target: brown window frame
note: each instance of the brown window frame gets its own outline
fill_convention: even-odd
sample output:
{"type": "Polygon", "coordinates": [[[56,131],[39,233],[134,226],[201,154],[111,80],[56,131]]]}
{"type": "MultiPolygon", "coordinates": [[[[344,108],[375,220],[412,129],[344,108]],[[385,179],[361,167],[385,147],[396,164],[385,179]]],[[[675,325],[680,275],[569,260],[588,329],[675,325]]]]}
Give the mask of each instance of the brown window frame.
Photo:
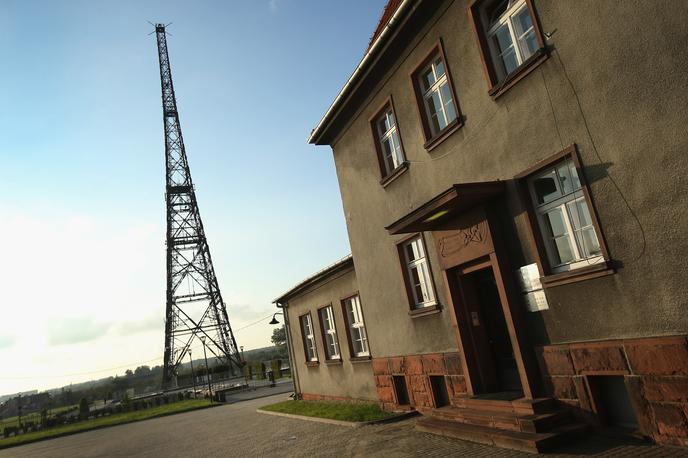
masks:
{"type": "Polygon", "coordinates": [[[351,334],[351,328],[346,308],[346,301],[355,297],[359,297],[359,303],[361,303],[360,293],[357,291],[340,299],[340,304],[345,325],[350,358],[351,361],[367,361],[372,359],[372,353],[368,334],[368,330],[365,324],[365,318],[362,305],[361,306],[361,316],[364,324],[368,348],[368,355],[355,356],[351,334]]]}
{"type": "Polygon", "coordinates": [[[308,354],[307,339],[305,331],[303,318],[309,315],[311,327],[314,327],[314,323],[312,319],[312,315],[310,311],[309,311],[299,316],[299,324],[301,332],[302,342],[304,350],[304,356],[306,365],[310,366],[314,366],[319,364],[319,358],[317,348],[317,342],[315,338],[315,329],[312,329],[314,342],[314,348],[315,360],[310,360],[308,354]]]}
{"type": "Polygon", "coordinates": [[[335,310],[331,303],[329,304],[323,305],[317,308],[318,321],[320,326],[320,334],[324,350],[325,362],[328,363],[340,363],[342,360],[342,351],[339,339],[339,330],[338,332],[335,316],[335,310]],[[332,311],[332,316],[337,347],[339,351],[338,358],[332,358],[329,352],[329,345],[326,338],[324,320],[323,322],[322,311],[329,307],[332,311]]]}
{"type": "Polygon", "coordinates": [[[529,236],[534,247],[535,258],[541,277],[542,284],[546,288],[585,280],[613,274],[615,271],[612,264],[606,242],[584,172],[576,144],[572,144],[563,150],[541,161],[514,177],[517,183],[521,201],[526,211],[529,236]],[[575,166],[581,185],[581,189],[587,204],[593,226],[596,233],[604,261],[593,265],[582,267],[559,273],[553,273],[547,253],[544,239],[527,181],[535,175],[567,159],[571,159],[575,166]]]}
{"type": "Polygon", "coordinates": [[[458,99],[456,93],[453,80],[441,39],[439,39],[421,61],[414,68],[409,75],[416,100],[418,112],[421,122],[425,142],[423,146],[428,151],[433,149],[463,125],[463,117],[458,99]],[[450,89],[456,113],[456,118],[441,130],[437,133],[433,134],[428,120],[424,101],[418,78],[420,72],[426,68],[438,54],[442,60],[449,88],[450,89]]]}
{"type": "Polygon", "coordinates": [[[535,53],[523,62],[513,71],[500,80],[495,68],[494,59],[487,40],[487,35],[484,22],[481,15],[481,6],[490,0],[470,0],[468,7],[468,13],[477,43],[483,68],[488,85],[488,92],[490,96],[497,98],[535,69],[541,63],[549,57],[549,53],[545,43],[538,18],[532,0],[524,0],[530,14],[539,48],[535,53]]]}
{"type": "Polygon", "coordinates": [[[409,308],[409,314],[411,317],[424,316],[429,314],[433,314],[440,311],[439,299],[437,295],[437,289],[435,283],[431,264],[429,258],[426,241],[423,233],[419,232],[410,235],[396,242],[399,264],[406,292],[409,308]],[[415,302],[407,267],[406,257],[404,251],[405,246],[416,238],[420,238],[423,245],[423,249],[425,254],[425,258],[428,268],[428,273],[430,284],[434,299],[434,304],[421,307],[417,307],[415,302]]]}
{"type": "Polygon", "coordinates": [[[392,181],[408,169],[409,163],[406,156],[400,129],[399,122],[395,109],[391,94],[369,120],[372,136],[380,170],[380,183],[384,188],[392,181]],[[391,110],[395,120],[395,125],[398,139],[402,154],[404,160],[393,170],[387,172],[383,153],[380,140],[380,136],[377,129],[377,122],[388,110],[391,110]]]}

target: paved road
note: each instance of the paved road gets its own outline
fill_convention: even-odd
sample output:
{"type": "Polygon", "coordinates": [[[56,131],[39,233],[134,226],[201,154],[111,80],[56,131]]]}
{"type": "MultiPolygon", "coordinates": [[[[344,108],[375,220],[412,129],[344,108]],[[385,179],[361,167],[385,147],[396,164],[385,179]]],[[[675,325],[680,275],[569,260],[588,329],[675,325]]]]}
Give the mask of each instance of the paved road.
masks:
{"type": "MultiPolygon", "coordinates": [[[[413,429],[414,419],[390,424],[354,428],[272,416],[255,413],[257,407],[287,398],[285,394],[237,403],[69,436],[0,451],[0,457],[128,457],[132,456],[157,457],[303,457],[331,457],[354,456],[377,457],[443,457],[447,456],[484,458],[533,457],[531,455],[449,439],[418,432],[413,429]]],[[[552,458],[590,456],[625,458],[638,457],[651,458],[688,457],[688,450],[633,443],[623,443],[600,436],[592,436],[586,440],[547,456],[552,458]]]]}

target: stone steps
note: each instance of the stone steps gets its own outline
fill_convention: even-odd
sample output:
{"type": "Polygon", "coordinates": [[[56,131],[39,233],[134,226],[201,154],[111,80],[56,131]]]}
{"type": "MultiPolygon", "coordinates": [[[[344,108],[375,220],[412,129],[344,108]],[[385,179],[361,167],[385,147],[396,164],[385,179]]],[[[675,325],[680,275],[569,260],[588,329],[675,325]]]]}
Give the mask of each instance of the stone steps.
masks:
{"type": "Polygon", "coordinates": [[[473,442],[532,453],[546,452],[577,435],[583,433],[587,428],[587,424],[573,423],[558,426],[547,432],[528,432],[509,430],[487,426],[471,424],[430,416],[417,420],[416,429],[421,431],[473,442]]]}
{"type": "Polygon", "coordinates": [[[482,410],[466,408],[450,407],[442,407],[431,412],[431,415],[440,419],[481,426],[485,426],[507,430],[536,433],[545,432],[570,421],[570,413],[566,410],[557,410],[552,412],[533,414],[519,414],[515,412],[507,412],[492,410],[482,410]]]}

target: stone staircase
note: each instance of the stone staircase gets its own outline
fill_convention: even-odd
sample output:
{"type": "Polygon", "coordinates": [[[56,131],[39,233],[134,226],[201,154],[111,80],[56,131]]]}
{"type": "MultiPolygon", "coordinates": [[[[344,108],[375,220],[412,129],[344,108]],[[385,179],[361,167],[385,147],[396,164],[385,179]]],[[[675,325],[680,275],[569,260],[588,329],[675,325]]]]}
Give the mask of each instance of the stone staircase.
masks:
{"type": "Polygon", "coordinates": [[[575,420],[567,409],[559,407],[554,400],[547,398],[530,400],[524,399],[509,401],[465,398],[458,400],[457,405],[433,409],[416,423],[416,430],[489,445],[534,453],[538,453],[548,451],[575,436],[582,433],[587,429],[586,425],[575,420]]]}

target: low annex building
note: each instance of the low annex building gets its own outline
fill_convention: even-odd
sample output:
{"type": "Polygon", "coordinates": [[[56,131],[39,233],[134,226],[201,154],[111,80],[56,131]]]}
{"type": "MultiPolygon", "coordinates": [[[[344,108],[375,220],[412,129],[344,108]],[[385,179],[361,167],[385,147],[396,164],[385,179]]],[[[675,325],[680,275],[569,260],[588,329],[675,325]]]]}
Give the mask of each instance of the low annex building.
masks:
{"type": "Polygon", "coordinates": [[[587,426],[612,424],[638,432],[661,443],[688,446],[688,294],[685,287],[688,221],[688,128],[688,56],[687,7],[679,0],[663,9],[645,1],[565,2],[526,0],[390,0],[362,60],[307,141],[332,147],[353,257],[327,269],[278,299],[288,317],[295,367],[303,397],[376,399],[387,409],[417,409],[426,415],[417,425],[423,430],[538,452],[587,426]],[[356,344],[356,330],[365,330],[365,352],[356,344]]]}
{"type": "Polygon", "coordinates": [[[353,258],[349,255],[304,280],[278,298],[273,302],[284,310],[286,330],[295,385],[299,397],[308,400],[378,400],[371,367],[371,353],[356,279],[353,258]]]}

